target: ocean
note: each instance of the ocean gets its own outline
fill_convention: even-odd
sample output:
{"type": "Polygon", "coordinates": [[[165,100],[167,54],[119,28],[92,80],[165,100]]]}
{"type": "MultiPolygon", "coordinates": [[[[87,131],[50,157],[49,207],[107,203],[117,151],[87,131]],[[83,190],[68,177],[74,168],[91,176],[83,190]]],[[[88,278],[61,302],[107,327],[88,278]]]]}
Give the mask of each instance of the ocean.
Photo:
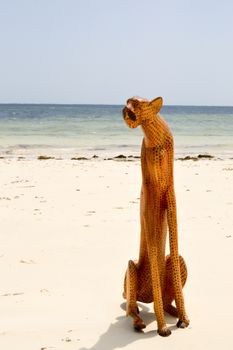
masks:
{"type": "MultiPolygon", "coordinates": [[[[41,155],[52,156],[64,158],[75,157],[91,157],[95,155],[101,158],[116,156],[122,154],[126,156],[139,156],[143,134],[141,129],[129,129],[124,122],[122,116],[122,106],[118,105],[56,105],[50,104],[46,105],[26,104],[0,104],[0,157],[37,157],[41,155]]],[[[189,106],[164,106],[160,113],[168,123],[174,135],[175,147],[175,158],[189,155],[208,154],[224,159],[233,157],[233,107],[189,106]]]]}

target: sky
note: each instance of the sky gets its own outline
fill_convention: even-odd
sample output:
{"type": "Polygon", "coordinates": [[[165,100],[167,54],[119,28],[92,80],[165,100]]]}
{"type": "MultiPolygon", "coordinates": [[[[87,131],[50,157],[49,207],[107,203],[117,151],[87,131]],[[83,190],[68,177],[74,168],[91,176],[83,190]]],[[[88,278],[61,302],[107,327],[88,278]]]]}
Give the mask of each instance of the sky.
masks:
{"type": "Polygon", "coordinates": [[[161,95],[166,105],[233,105],[233,0],[82,0],[0,0],[0,103],[70,103],[93,104],[124,104],[129,97],[136,95],[151,99],[161,95]]]}

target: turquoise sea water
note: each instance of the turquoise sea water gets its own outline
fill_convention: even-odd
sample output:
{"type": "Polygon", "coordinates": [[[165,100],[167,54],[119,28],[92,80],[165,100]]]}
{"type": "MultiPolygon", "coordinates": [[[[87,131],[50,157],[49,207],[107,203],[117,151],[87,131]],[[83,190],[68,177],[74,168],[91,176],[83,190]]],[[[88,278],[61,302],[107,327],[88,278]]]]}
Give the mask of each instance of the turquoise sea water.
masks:
{"type": "MultiPolygon", "coordinates": [[[[90,156],[97,155],[101,157],[107,157],[121,154],[128,155],[139,155],[143,135],[140,128],[133,130],[127,128],[122,117],[122,106],[114,105],[55,105],[1,104],[0,109],[0,155],[9,157],[20,156],[30,156],[47,155],[63,157],[78,156],[90,156]]],[[[233,107],[164,106],[161,111],[162,116],[166,119],[173,133],[175,142],[175,156],[194,155],[206,153],[225,158],[233,158],[233,107]]]]}

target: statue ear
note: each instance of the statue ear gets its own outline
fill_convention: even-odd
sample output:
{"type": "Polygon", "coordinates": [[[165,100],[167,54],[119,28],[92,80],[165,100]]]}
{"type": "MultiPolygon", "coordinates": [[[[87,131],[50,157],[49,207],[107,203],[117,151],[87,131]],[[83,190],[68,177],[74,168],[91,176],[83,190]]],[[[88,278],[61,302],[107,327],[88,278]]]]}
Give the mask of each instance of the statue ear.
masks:
{"type": "Polygon", "coordinates": [[[150,102],[150,104],[153,108],[154,109],[156,114],[160,111],[161,107],[162,107],[163,101],[162,97],[158,97],[156,98],[150,102]]]}

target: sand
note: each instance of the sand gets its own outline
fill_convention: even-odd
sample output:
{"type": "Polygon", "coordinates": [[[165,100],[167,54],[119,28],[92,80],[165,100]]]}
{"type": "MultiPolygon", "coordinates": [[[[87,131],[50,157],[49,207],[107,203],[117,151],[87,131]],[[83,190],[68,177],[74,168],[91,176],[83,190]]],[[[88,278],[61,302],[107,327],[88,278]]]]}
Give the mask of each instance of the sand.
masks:
{"type": "Polygon", "coordinates": [[[183,330],[175,328],[175,319],[167,315],[167,322],[173,333],[169,338],[161,338],[156,332],[157,327],[151,305],[140,304],[141,314],[148,326],[143,333],[133,332],[131,319],[125,317],[125,303],[122,297],[123,279],[128,260],[137,258],[139,243],[139,199],[141,179],[140,161],[66,160],[35,160],[0,159],[0,217],[1,221],[0,242],[0,349],[9,350],[73,349],[105,350],[122,349],[199,349],[233,349],[232,327],[233,307],[232,301],[233,289],[232,269],[233,263],[233,228],[232,221],[233,199],[233,160],[191,160],[175,162],[175,181],[178,207],[179,249],[188,266],[189,276],[184,290],[187,312],[191,322],[187,329],[183,330]]]}

